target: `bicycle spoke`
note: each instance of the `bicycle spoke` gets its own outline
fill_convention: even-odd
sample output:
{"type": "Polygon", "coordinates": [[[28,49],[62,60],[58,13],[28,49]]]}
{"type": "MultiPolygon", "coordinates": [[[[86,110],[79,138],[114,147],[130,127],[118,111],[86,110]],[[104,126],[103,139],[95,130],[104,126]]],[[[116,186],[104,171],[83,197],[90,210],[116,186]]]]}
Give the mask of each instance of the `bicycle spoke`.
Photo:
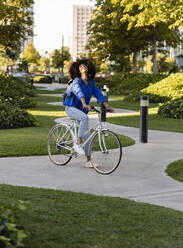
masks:
{"type": "Polygon", "coordinates": [[[48,153],[50,158],[52,162],[58,165],[64,165],[68,163],[72,157],[72,152],[73,142],[72,135],[69,128],[65,125],[59,124],[52,128],[52,129],[49,134],[48,139],[48,153]]]}
{"type": "Polygon", "coordinates": [[[96,171],[102,174],[109,174],[113,172],[118,166],[121,160],[122,150],[120,142],[118,138],[113,132],[106,130],[95,135],[91,142],[90,151],[91,158],[94,165],[98,165],[98,167],[95,167],[96,171]]]}

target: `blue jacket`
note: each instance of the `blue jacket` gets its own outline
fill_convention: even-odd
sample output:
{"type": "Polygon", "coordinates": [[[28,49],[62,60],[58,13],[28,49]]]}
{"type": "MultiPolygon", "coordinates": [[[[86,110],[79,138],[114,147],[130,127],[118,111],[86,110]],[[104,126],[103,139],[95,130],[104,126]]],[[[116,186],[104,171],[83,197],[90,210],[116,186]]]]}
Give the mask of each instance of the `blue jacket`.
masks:
{"type": "Polygon", "coordinates": [[[96,85],[95,81],[93,79],[93,86],[91,80],[88,81],[88,85],[87,86],[81,78],[75,78],[72,83],[70,93],[67,95],[70,96],[64,103],[65,106],[73,106],[86,113],[88,113],[88,112],[85,108],[84,110],[80,99],[83,97],[84,97],[87,105],[89,105],[92,96],[93,94],[96,98],[98,103],[107,101],[99,89],[96,85]]]}

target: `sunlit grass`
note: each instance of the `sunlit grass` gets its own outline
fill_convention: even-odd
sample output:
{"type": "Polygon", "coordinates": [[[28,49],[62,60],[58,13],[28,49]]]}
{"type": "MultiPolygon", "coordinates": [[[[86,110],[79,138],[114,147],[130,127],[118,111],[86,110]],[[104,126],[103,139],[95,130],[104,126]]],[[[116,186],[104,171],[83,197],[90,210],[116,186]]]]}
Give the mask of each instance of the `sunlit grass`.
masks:
{"type": "Polygon", "coordinates": [[[38,116],[48,116],[61,117],[65,117],[66,115],[65,111],[42,111],[34,110],[36,111],[32,110],[27,111],[33,115],[38,116]]]}

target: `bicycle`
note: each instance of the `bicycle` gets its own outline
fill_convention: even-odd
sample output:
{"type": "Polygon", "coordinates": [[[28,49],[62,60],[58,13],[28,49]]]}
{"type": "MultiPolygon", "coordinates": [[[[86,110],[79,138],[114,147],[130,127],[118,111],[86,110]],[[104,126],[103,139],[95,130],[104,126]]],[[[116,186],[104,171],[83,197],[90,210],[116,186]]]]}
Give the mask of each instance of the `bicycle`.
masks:
{"type": "MultiPolygon", "coordinates": [[[[82,145],[82,148],[88,142],[90,141],[90,154],[92,162],[93,162],[94,168],[98,173],[103,174],[109,174],[115,171],[119,165],[122,157],[122,146],[120,141],[117,135],[113,132],[104,127],[101,118],[101,111],[100,111],[94,107],[91,108],[98,114],[98,124],[96,129],[92,131],[89,137],[82,145]]],[[[55,164],[61,166],[68,164],[72,157],[77,157],[77,153],[73,147],[78,137],[78,121],[70,119],[71,123],[61,122],[52,127],[48,135],[48,154],[51,161],[55,164]]]]}

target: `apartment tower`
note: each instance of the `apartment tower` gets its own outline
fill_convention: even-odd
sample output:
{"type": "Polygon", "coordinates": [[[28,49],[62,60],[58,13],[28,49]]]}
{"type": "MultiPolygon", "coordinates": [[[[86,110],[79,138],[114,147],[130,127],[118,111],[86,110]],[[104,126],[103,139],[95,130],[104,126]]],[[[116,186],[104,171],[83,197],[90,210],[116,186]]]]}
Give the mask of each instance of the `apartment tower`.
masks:
{"type": "Polygon", "coordinates": [[[73,59],[75,59],[80,56],[81,53],[87,53],[85,47],[87,43],[87,24],[90,20],[91,15],[94,8],[94,6],[82,5],[73,5],[73,28],[72,47],[72,53],[73,59]]]}
{"type": "MultiPolygon", "coordinates": [[[[21,46],[21,52],[23,52],[26,47],[29,43],[33,43],[33,34],[32,35],[28,35],[25,40],[22,41],[21,46]]],[[[30,11],[32,12],[33,23],[31,27],[32,31],[32,33],[33,33],[34,19],[34,13],[33,15],[34,10],[34,6],[33,3],[29,10],[30,11]]]]}

